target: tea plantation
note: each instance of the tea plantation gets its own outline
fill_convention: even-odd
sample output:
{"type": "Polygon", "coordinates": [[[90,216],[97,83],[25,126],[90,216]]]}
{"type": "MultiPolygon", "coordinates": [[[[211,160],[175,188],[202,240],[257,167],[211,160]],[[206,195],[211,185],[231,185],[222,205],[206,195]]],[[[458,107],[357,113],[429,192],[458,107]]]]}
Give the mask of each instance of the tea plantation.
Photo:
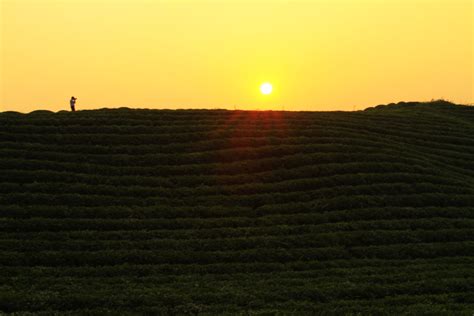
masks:
{"type": "Polygon", "coordinates": [[[442,102],[424,103],[400,103],[354,112],[305,112],[197,110],[134,110],[125,108],[70,112],[37,111],[27,114],[0,112],[0,313],[19,315],[155,315],[159,314],[352,315],[472,315],[474,311],[474,108],[442,102]]]}

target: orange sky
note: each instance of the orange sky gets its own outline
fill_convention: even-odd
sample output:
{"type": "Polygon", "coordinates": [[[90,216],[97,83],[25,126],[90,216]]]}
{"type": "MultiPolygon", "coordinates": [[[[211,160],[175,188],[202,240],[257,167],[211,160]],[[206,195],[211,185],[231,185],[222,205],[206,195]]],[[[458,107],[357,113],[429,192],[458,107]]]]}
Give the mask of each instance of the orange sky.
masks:
{"type": "Polygon", "coordinates": [[[443,98],[462,103],[474,103],[473,22],[474,0],[229,0],[4,0],[0,0],[0,109],[27,112],[38,109],[60,110],[69,108],[68,101],[71,95],[78,97],[77,108],[84,109],[121,106],[159,108],[217,108],[311,110],[352,110],[389,102],[443,98]],[[266,97],[260,93],[259,85],[266,80],[274,85],[274,92],[266,97]]]}

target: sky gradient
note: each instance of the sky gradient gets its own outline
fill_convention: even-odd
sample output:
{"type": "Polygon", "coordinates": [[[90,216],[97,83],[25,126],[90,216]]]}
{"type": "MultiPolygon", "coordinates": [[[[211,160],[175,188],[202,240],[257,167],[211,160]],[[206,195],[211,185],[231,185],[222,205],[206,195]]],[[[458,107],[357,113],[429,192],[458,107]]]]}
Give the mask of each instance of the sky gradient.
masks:
{"type": "Polygon", "coordinates": [[[473,28],[474,0],[315,0],[311,1],[247,0],[214,1],[196,0],[152,1],[138,0],[0,0],[0,110],[27,112],[39,109],[56,111],[69,108],[68,100],[73,95],[77,97],[77,109],[86,109],[123,106],[141,108],[205,108],[297,110],[354,110],[385,103],[443,98],[459,103],[474,103],[473,59],[474,33],[473,28]],[[259,87],[262,82],[272,82],[274,91],[268,96],[261,95],[259,87]]]}

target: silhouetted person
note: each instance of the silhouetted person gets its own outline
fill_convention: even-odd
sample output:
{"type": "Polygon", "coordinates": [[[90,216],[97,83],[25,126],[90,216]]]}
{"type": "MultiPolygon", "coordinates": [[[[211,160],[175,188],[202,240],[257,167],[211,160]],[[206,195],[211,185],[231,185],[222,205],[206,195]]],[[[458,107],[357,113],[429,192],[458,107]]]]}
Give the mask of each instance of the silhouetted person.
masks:
{"type": "Polygon", "coordinates": [[[76,99],[73,95],[70,100],[71,111],[75,111],[75,105],[77,98],[76,99]]]}

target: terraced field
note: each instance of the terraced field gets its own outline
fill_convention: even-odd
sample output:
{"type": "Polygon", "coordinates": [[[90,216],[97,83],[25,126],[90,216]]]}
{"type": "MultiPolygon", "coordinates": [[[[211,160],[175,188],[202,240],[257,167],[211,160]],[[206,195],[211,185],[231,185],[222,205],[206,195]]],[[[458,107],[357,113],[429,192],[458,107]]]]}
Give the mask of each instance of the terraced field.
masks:
{"type": "Polygon", "coordinates": [[[401,104],[354,112],[256,112],[213,110],[134,110],[126,109],[52,113],[40,110],[27,115],[9,112],[0,113],[0,312],[19,315],[44,314],[112,315],[123,314],[356,314],[459,314],[472,315],[474,308],[474,108],[438,102],[426,104],[401,104]]]}

